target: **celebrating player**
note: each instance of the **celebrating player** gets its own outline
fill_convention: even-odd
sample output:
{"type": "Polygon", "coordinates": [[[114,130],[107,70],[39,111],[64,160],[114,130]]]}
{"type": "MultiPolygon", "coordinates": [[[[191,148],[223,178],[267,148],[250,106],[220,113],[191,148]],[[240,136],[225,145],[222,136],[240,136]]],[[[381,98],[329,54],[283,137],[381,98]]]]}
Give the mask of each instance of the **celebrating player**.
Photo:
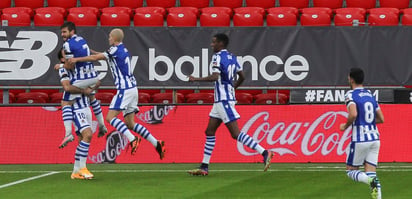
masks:
{"type": "Polygon", "coordinates": [[[204,148],[203,162],[198,169],[190,170],[187,172],[192,175],[208,175],[208,167],[213,149],[214,149],[216,139],[215,136],[216,130],[223,121],[231,134],[232,138],[245,145],[255,150],[263,156],[264,170],[265,171],[269,168],[273,154],[273,153],[266,150],[245,133],[240,131],[238,127],[237,121],[240,117],[235,108],[235,102],[236,104],[234,89],[240,86],[244,79],[244,75],[241,67],[238,63],[235,55],[229,53],[226,49],[229,42],[228,36],[224,34],[216,34],[212,39],[211,45],[215,53],[212,59],[212,74],[206,77],[200,78],[189,76],[189,81],[215,81],[214,94],[215,101],[212,109],[209,115],[210,116],[209,123],[206,130],[206,142],[204,148]],[[234,84],[232,84],[237,74],[239,76],[234,84]]]}
{"type": "MultiPolygon", "coordinates": [[[[64,41],[63,47],[66,61],[68,58],[86,56],[90,55],[90,51],[88,46],[85,40],[81,37],[76,35],[76,28],[74,23],[70,22],[65,22],[61,27],[61,35],[64,41]]],[[[73,76],[70,81],[72,85],[80,89],[84,89],[89,87],[93,87],[99,82],[96,70],[95,72],[93,63],[89,62],[80,62],[74,65],[70,65],[66,62],[63,66],[74,71],[73,76]]],[[[62,114],[64,123],[65,131],[65,136],[59,148],[63,148],[70,142],[74,140],[72,133],[72,117],[73,119],[71,104],[72,104],[72,100],[81,96],[78,94],[71,94],[65,90],[64,96],[62,102],[62,114]]],[[[103,136],[107,132],[107,128],[105,127],[104,120],[100,104],[94,95],[90,95],[90,99],[92,107],[99,124],[99,137],[103,136]]]]}
{"type": "Polygon", "coordinates": [[[351,68],[348,79],[351,89],[345,96],[345,102],[349,113],[348,114],[347,122],[340,125],[340,130],[345,131],[348,127],[352,127],[352,136],[349,150],[347,153],[346,168],[348,177],[355,181],[365,183],[370,185],[372,198],[377,199],[381,199],[381,186],[376,174],[376,170],[378,159],[380,145],[379,132],[376,123],[384,123],[384,116],[379,106],[374,97],[369,90],[363,88],[364,74],[363,70],[359,68],[351,68]],[[359,171],[359,167],[364,165],[365,172],[359,171]]]}
{"type": "Polygon", "coordinates": [[[106,52],[84,57],[68,59],[70,63],[87,62],[101,60],[107,60],[110,66],[117,92],[110,105],[109,111],[106,117],[107,121],[120,132],[124,134],[130,141],[132,148],[132,155],[136,151],[140,141],[139,137],[133,135],[129,130],[130,129],[134,131],[153,144],[162,160],[165,152],[164,141],[158,140],[142,125],[134,122],[134,114],[138,112],[139,110],[137,106],[138,102],[138,92],[134,75],[130,65],[130,57],[128,51],[122,42],[124,37],[124,32],[120,29],[113,29],[109,35],[109,42],[111,46],[106,52]],[[123,112],[125,123],[116,117],[122,112],[123,112]]]}

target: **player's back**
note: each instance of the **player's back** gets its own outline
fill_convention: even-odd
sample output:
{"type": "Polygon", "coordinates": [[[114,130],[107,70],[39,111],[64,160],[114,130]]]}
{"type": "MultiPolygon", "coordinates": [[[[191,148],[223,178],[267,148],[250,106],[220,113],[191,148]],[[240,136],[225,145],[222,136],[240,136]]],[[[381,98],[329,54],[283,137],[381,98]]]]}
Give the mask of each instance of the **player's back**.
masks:
{"type": "Polygon", "coordinates": [[[216,102],[224,100],[231,101],[235,101],[235,97],[233,83],[234,79],[236,76],[237,72],[242,70],[239,64],[238,64],[236,56],[226,50],[222,50],[213,56],[213,64],[219,66],[220,74],[219,79],[215,83],[215,100],[216,102]]]}
{"type": "MultiPolygon", "coordinates": [[[[66,59],[72,58],[75,57],[82,57],[89,56],[90,54],[90,50],[85,39],[79,36],[75,35],[74,35],[66,41],[63,46],[66,55],[66,59]]],[[[78,79],[86,79],[93,78],[97,77],[97,73],[94,68],[94,66],[92,62],[77,62],[75,66],[75,78],[78,79]]]]}
{"type": "Polygon", "coordinates": [[[357,88],[348,92],[347,96],[349,105],[352,102],[356,104],[357,116],[353,124],[352,133],[353,131],[352,139],[353,141],[362,142],[370,141],[379,140],[379,133],[376,124],[376,111],[380,108],[375,98],[369,90],[362,88],[357,88]]]}
{"type": "Polygon", "coordinates": [[[130,58],[127,48],[125,47],[123,43],[118,44],[120,45],[112,46],[106,53],[111,70],[114,80],[115,84],[118,89],[127,89],[136,87],[136,81],[134,76],[133,73],[131,65],[130,58]]]}

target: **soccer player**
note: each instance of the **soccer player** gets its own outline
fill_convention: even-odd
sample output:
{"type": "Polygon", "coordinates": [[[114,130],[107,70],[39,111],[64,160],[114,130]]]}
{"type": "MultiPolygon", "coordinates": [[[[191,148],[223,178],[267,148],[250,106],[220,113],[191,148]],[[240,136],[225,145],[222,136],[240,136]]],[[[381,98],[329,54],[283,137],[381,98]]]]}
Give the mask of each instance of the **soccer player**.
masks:
{"type": "Polygon", "coordinates": [[[137,106],[138,102],[138,93],[137,84],[130,65],[130,57],[128,51],[122,42],[124,37],[124,32],[120,29],[113,29],[109,35],[109,43],[111,46],[106,52],[100,53],[85,57],[75,58],[68,59],[70,63],[87,62],[101,60],[107,60],[109,64],[117,91],[116,95],[112,99],[106,119],[109,123],[128,138],[131,143],[132,149],[132,154],[134,154],[140,142],[140,138],[132,134],[129,129],[137,133],[147,140],[152,143],[160,157],[160,159],[164,159],[165,150],[164,141],[158,140],[142,125],[139,124],[134,121],[134,116],[139,110],[137,106]],[[116,117],[123,111],[124,122],[116,117]]]}
{"type": "Polygon", "coordinates": [[[346,171],[348,177],[357,182],[362,182],[370,185],[372,198],[377,199],[381,199],[381,186],[376,173],[380,145],[379,132],[376,123],[384,123],[384,116],[376,100],[369,90],[363,88],[364,74],[363,70],[359,68],[351,68],[348,78],[349,84],[352,90],[348,91],[345,97],[345,101],[348,111],[348,115],[347,122],[340,125],[340,130],[343,131],[352,126],[352,136],[349,151],[347,152],[346,171]],[[365,172],[359,171],[359,167],[364,165],[365,172]]]}
{"type": "MultiPolygon", "coordinates": [[[[90,55],[90,50],[88,46],[86,41],[81,37],[76,34],[76,27],[74,23],[70,22],[65,22],[61,27],[61,35],[64,41],[63,47],[66,61],[68,58],[86,56],[90,55]]],[[[71,84],[76,87],[83,89],[89,87],[93,87],[99,83],[97,70],[95,71],[93,63],[89,62],[80,62],[75,65],[66,64],[60,66],[69,69],[73,69],[74,73],[73,77],[71,79],[71,84]]],[[[59,148],[63,148],[70,142],[74,140],[72,133],[72,118],[73,118],[71,105],[74,98],[79,97],[79,94],[71,94],[65,91],[62,103],[62,111],[63,121],[65,129],[65,136],[60,145],[59,148]]],[[[90,99],[92,107],[99,125],[99,132],[98,136],[100,137],[107,133],[107,129],[104,123],[104,119],[99,101],[93,96],[95,95],[90,95],[90,99]]]]}
{"type": "Polygon", "coordinates": [[[189,76],[189,82],[200,81],[215,81],[214,94],[215,101],[212,109],[209,115],[209,122],[205,133],[206,135],[206,142],[204,148],[203,160],[199,168],[193,170],[189,170],[188,173],[192,175],[208,175],[208,168],[212,152],[214,148],[216,139],[215,136],[216,131],[222,122],[224,122],[233,139],[255,150],[263,156],[264,170],[265,171],[269,168],[273,154],[274,153],[266,150],[245,133],[240,131],[238,127],[237,121],[240,117],[235,108],[235,93],[234,89],[238,88],[244,80],[244,75],[241,67],[238,63],[235,55],[227,51],[227,46],[229,42],[228,36],[224,34],[217,34],[213,36],[211,46],[215,53],[212,58],[212,74],[206,77],[200,78],[189,76]],[[237,74],[238,76],[237,80],[234,82],[237,74]]]}

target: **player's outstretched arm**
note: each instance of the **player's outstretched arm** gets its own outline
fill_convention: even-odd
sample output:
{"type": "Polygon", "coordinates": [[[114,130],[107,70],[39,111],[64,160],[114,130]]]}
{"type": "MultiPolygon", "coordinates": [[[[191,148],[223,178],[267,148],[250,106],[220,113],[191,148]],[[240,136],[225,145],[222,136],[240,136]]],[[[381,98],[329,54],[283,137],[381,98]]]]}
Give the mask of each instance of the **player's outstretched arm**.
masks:
{"type": "Polygon", "coordinates": [[[384,116],[382,111],[380,110],[382,109],[378,109],[376,112],[376,118],[375,122],[378,123],[383,123],[384,121],[384,116]]]}
{"type": "Polygon", "coordinates": [[[84,57],[81,57],[71,58],[67,61],[71,64],[75,64],[77,62],[91,62],[101,60],[106,60],[106,57],[101,53],[97,54],[84,57]]]}
{"type": "Polygon", "coordinates": [[[198,81],[214,81],[218,80],[219,76],[219,73],[211,73],[213,74],[206,77],[198,78],[200,77],[189,76],[188,78],[190,79],[187,81],[191,82],[198,81]]]}
{"type": "Polygon", "coordinates": [[[89,94],[94,90],[90,88],[82,89],[83,88],[79,88],[70,84],[70,80],[63,80],[65,81],[61,81],[61,83],[63,87],[64,91],[69,92],[74,94],[78,94],[78,93],[87,95],[91,95],[89,94]]]}
{"type": "Polygon", "coordinates": [[[238,77],[234,85],[235,90],[236,89],[242,84],[245,79],[245,77],[243,71],[240,71],[236,74],[238,74],[238,77]]]}

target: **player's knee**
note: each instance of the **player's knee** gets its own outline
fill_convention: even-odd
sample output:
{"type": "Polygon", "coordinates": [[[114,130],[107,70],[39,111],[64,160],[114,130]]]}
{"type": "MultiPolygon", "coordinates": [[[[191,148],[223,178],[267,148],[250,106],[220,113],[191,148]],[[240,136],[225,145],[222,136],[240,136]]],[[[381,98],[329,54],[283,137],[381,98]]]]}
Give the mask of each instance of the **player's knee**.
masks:
{"type": "Polygon", "coordinates": [[[133,129],[135,125],[134,122],[126,121],[125,122],[125,123],[128,129],[133,129]]]}
{"type": "Polygon", "coordinates": [[[89,129],[85,130],[82,134],[82,140],[86,142],[90,143],[92,138],[93,134],[91,130],[92,129],[89,129]]]}

